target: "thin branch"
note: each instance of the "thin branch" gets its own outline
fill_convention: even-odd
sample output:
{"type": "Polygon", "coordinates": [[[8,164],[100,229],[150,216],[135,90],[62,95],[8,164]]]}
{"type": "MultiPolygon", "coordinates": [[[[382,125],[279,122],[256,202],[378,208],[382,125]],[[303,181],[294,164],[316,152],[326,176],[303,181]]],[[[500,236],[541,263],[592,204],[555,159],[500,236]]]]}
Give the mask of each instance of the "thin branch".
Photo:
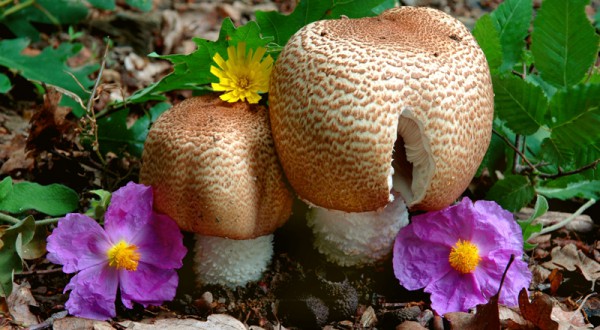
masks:
{"type": "Polygon", "coordinates": [[[492,129],[493,133],[497,135],[499,137],[512,149],[517,153],[520,157],[533,171],[537,171],[537,169],[528,159],[519,148],[512,143],[509,139],[496,130],[492,129]]]}
{"type": "Polygon", "coordinates": [[[107,58],[110,42],[107,42],[99,71],[98,76],[96,80],[86,107],[86,111],[90,120],[90,124],[92,128],[92,132],[94,136],[94,143],[93,148],[103,165],[106,165],[106,162],[99,149],[98,132],[95,113],[93,107],[95,101],[97,90],[100,84],[104,69],[106,65],[107,58]]]}
{"type": "Polygon", "coordinates": [[[600,163],[600,159],[598,159],[593,162],[577,169],[571,171],[563,172],[559,167],[559,172],[555,174],[551,174],[541,173],[539,175],[540,178],[549,179],[555,179],[564,176],[566,176],[580,173],[586,170],[594,168],[595,169],[600,163]]]}
{"type": "MultiPolygon", "coordinates": [[[[18,219],[7,214],[0,212],[0,221],[8,222],[9,223],[14,225],[19,223],[23,220],[18,219]]],[[[36,226],[53,224],[58,222],[58,221],[63,218],[46,218],[48,219],[37,220],[35,221],[36,225],[36,226]]]]}

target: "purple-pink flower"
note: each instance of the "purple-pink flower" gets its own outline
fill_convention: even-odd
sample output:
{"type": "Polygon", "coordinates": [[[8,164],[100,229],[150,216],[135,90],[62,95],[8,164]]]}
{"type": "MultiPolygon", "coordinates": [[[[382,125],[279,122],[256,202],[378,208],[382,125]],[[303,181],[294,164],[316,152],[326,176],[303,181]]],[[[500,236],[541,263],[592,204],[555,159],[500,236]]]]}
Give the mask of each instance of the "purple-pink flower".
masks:
{"type": "Polygon", "coordinates": [[[58,222],[58,226],[47,239],[48,260],[54,263],[62,264],[64,273],[78,272],[65,288],[65,292],[71,290],[66,306],[69,313],[76,316],[102,320],[116,316],[115,303],[118,287],[124,306],[132,309],[134,301],[143,305],[157,305],[174,298],[178,282],[176,269],[182,267],[182,260],[187,251],[182,242],[183,237],[176,223],[166,215],[155,213],[152,208],[153,196],[151,187],[131,182],[112,194],[111,202],[105,214],[105,225],[104,229],[93,219],[81,214],[69,214],[58,222]]]}
{"type": "Polygon", "coordinates": [[[440,315],[450,312],[465,311],[479,304],[487,303],[498,291],[503,273],[510,259],[511,254],[515,254],[515,260],[509,269],[498,302],[510,306],[518,305],[518,293],[523,288],[528,288],[532,276],[526,262],[522,261],[523,243],[521,229],[511,214],[492,201],[478,201],[474,203],[468,198],[463,198],[461,202],[442,210],[414,216],[411,224],[401,230],[396,239],[393,252],[393,265],[395,274],[402,286],[409,290],[415,290],[425,287],[424,291],[430,293],[432,308],[440,315]]]}

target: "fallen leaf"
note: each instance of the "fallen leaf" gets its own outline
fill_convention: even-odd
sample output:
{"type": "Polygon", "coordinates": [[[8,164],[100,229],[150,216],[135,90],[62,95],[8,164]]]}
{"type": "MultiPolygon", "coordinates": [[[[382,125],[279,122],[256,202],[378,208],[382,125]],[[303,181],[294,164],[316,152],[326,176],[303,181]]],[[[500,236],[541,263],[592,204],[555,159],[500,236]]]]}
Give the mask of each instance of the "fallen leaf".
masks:
{"type": "Polygon", "coordinates": [[[224,314],[213,314],[208,316],[207,321],[201,321],[194,319],[164,319],[154,320],[150,323],[135,322],[131,321],[121,322],[119,324],[131,330],[162,330],[166,329],[173,330],[210,330],[214,329],[227,330],[247,330],[244,324],[231,316],[224,314]]]}
{"type": "Polygon", "coordinates": [[[396,330],[425,330],[428,328],[423,327],[420,323],[413,321],[406,321],[395,327],[396,330]]]}
{"type": "Polygon", "coordinates": [[[554,247],[551,253],[552,258],[553,259],[541,265],[549,269],[562,268],[571,271],[579,269],[586,279],[593,282],[599,278],[600,278],[600,263],[586,256],[583,252],[579,251],[574,244],[568,244],[563,247],[554,247]]]}
{"type": "Polygon", "coordinates": [[[13,288],[12,292],[7,299],[7,303],[9,312],[13,318],[15,323],[27,327],[38,324],[40,323],[36,316],[29,309],[30,306],[38,306],[38,304],[30,291],[31,287],[28,282],[24,281],[19,285],[13,282],[13,288]]]}
{"type": "Polygon", "coordinates": [[[511,308],[501,305],[499,307],[499,316],[502,329],[517,330],[535,330],[535,325],[529,321],[525,320],[521,314],[517,311],[511,308]]]}
{"type": "Polygon", "coordinates": [[[572,311],[565,311],[561,309],[558,305],[552,308],[551,318],[559,324],[559,330],[580,330],[593,328],[593,325],[586,323],[583,315],[580,310],[572,311]]]}
{"type": "Polygon", "coordinates": [[[104,321],[100,321],[89,319],[74,317],[66,317],[59,319],[55,320],[52,325],[53,330],[115,330],[108,322],[104,321]]]}
{"type": "Polygon", "coordinates": [[[550,284],[551,294],[555,295],[562,282],[563,278],[563,276],[559,269],[555,268],[556,269],[553,269],[548,277],[549,282],[550,280],[550,284]]]}
{"type": "Polygon", "coordinates": [[[526,289],[522,289],[519,294],[518,300],[521,313],[525,319],[531,322],[541,330],[559,330],[558,323],[552,320],[551,316],[553,305],[551,298],[547,295],[540,292],[534,293],[534,297],[530,303],[528,294],[526,289]]]}

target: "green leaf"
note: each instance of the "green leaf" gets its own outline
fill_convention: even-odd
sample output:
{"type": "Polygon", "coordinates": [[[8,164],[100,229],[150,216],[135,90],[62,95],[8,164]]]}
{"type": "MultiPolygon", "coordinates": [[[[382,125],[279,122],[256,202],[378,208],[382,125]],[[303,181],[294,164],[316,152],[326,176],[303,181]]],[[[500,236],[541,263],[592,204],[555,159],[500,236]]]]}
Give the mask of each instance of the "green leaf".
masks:
{"type": "Polygon", "coordinates": [[[97,195],[101,199],[94,199],[90,200],[90,206],[84,214],[94,219],[98,220],[102,219],[110,203],[111,197],[112,196],[111,192],[104,190],[101,189],[97,190],[91,190],[90,193],[97,195]]]}
{"type": "Polygon", "coordinates": [[[264,36],[270,36],[274,37],[274,42],[279,45],[284,46],[292,35],[305,25],[318,20],[329,18],[338,18],[343,15],[353,18],[372,16],[379,14],[382,9],[382,5],[387,6],[394,2],[387,0],[334,0],[330,1],[314,0],[301,0],[297,4],[293,12],[288,15],[284,15],[278,12],[274,11],[267,12],[259,11],[255,13],[257,21],[264,36]]]}
{"type": "Polygon", "coordinates": [[[0,22],[6,25],[13,33],[19,37],[27,37],[34,41],[39,40],[39,32],[35,29],[31,23],[38,23],[59,25],[62,24],[74,24],[79,22],[86,18],[88,13],[88,9],[83,1],[63,0],[35,0],[35,4],[21,9],[10,15],[3,18],[0,13],[0,22]]]}
{"type": "Polygon", "coordinates": [[[12,85],[10,79],[4,74],[0,73],[0,93],[7,93],[12,89],[12,85]]]}
{"type": "Polygon", "coordinates": [[[485,14],[477,20],[474,27],[473,34],[485,55],[492,74],[498,73],[497,72],[502,63],[502,47],[500,41],[499,33],[494,26],[494,22],[489,14],[485,14]]]}
{"type": "Polygon", "coordinates": [[[133,94],[127,101],[131,103],[139,103],[151,100],[165,100],[165,97],[159,94],[170,91],[181,89],[189,89],[199,91],[204,91],[208,89],[205,85],[212,82],[216,82],[217,78],[210,73],[210,67],[215,64],[212,59],[218,52],[225,60],[227,56],[227,47],[235,45],[240,42],[245,42],[248,48],[266,47],[273,39],[272,37],[262,38],[260,29],[256,23],[252,21],[243,26],[236,28],[231,20],[228,18],[223,21],[221,28],[219,37],[217,41],[212,41],[196,38],[194,40],[198,46],[197,50],[187,55],[178,54],[161,56],[155,55],[150,56],[172,61],[175,70],[158,82],[148,87],[133,94]]]}
{"type": "Polygon", "coordinates": [[[10,213],[19,214],[29,210],[35,210],[48,215],[55,216],[63,215],[77,209],[79,201],[79,197],[75,191],[63,185],[57,184],[52,184],[44,186],[30,182],[21,182],[13,184],[11,191],[0,201],[0,210],[10,213]]]}
{"type": "Polygon", "coordinates": [[[556,142],[559,148],[569,148],[576,150],[584,146],[595,145],[600,142],[600,107],[596,107],[579,113],[568,121],[563,123],[560,125],[553,128],[551,136],[556,142]]]}
{"type": "Polygon", "coordinates": [[[598,107],[600,107],[600,83],[592,84],[586,83],[588,84],[580,84],[566,88],[557,92],[552,99],[549,105],[549,112],[551,116],[551,122],[547,125],[552,128],[559,126],[573,120],[587,110],[598,107]]]}
{"type": "Polygon", "coordinates": [[[89,97],[88,91],[94,82],[87,77],[91,74],[99,68],[98,64],[81,66],[76,68],[72,68],[67,65],[67,60],[72,57],[78,54],[82,46],[78,44],[61,43],[57,48],[47,47],[37,56],[28,56],[20,53],[29,45],[28,39],[9,39],[5,40],[0,40],[0,65],[5,66],[12,70],[16,70],[19,74],[28,79],[37,82],[41,82],[67,90],[77,95],[85,102],[89,97]]]}
{"type": "Polygon", "coordinates": [[[492,134],[489,146],[479,167],[475,176],[478,177],[482,175],[483,170],[487,168],[492,172],[496,169],[500,167],[500,164],[504,161],[505,153],[506,146],[503,140],[495,134],[492,134]]]}
{"type": "Polygon", "coordinates": [[[495,95],[495,108],[497,117],[505,122],[507,126],[517,134],[529,135],[535,133],[543,123],[548,107],[548,101],[543,91],[540,87],[514,76],[509,76],[503,77],[493,76],[493,83],[495,95]]]}
{"type": "Polygon", "coordinates": [[[98,136],[101,152],[104,153],[111,151],[120,153],[125,150],[137,157],[141,157],[144,143],[146,139],[151,123],[163,112],[171,106],[167,103],[159,103],[150,109],[148,113],[138,119],[131,127],[127,128],[127,121],[129,110],[125,109],[114,113],[107,117],[102,118],[98,120],[98,136]]]}
{"type": "Polygon", "coordinates": [[[547,200],[541,195],[537,195],[536,203],[532,215],[526,220],[517,221],[520,226],[522,230],[523,239],[524,243],[524,249],[527,250],[533,249],[536,245],[533,245],[527,242],[532,235],[541,231],[544,226],[540,223],[533,225],[533,221],[547,212],[549,208],[547,200]]]}
{"type": "Polygon", "coordinates": [[[518,211],[529,203],[535,196],[535,190],[528,178],[524,176],[514,175],[507,175],[504,179],[496,182],[490,189],[485,198],[495,201],[504,208],[512,212],[518,211]]]}
{"type": "Polygon", "coordinates": [[[13,184],[12,179],[10,176],[6,176],[1,182],[0,180],[0,201],[4,199],[12,190],[12,186],[13,184]]]}
{"type": "Polygon", "coordinates": [[[145,12],[150,11],[152,8],[153,4],[152,0],[126,0],[126,3],[131,6],[139,9],[145,12]]]}
{"type": "Polygon", "coordinates": [[[537,192],[549,198],[554,198],[562,200],[568,200],[573,198],[596,199],[596,200],[600,199],[600,180],[582,180],[583,176],[574,175],[566,177],[563,177],[559,179],[549,181],[540,186],[536,187],[537,192]]]}
{"type": "Polygon", "coordinates": [[[527,37],[533,10],[533,4],[532,0],[508,0],[501,3],[495,11],[491,13],[491,17],[499,34],[500,42],[502,46],[503,58],[503,62],[500,71],[505,72],[511,70],[515,64],[519,62],[525,46],[525,38],[527,37]]]}
{"type": "Polygon", "coordinates": [[[30,242],[34,235],[36,225],[33,217],[29,216],[18,223],[6,229],[0,226],[0,239],[1,243],[0,254],[0,296],[8,297],[12,291],[13,274],[22,272],[22,260],[17,251],[22,250],[22,246],[30,242]]]}
{"type": "Polygon", "coordinates": [[[535,59],[535,65],[544,80],[556,86],[567,87],[581,81],[592,65],[596,58],[598,50],[599,38],[585,13],[585,7],[590,0],[544,0],[534,22],[534,28],[531,36],[532,40],[531,49],[535,59]]]}
{"type": "Polygon", "coordinates": [[[115,0],[87,0],[91,5],[97,8],[105,10],[114,10],[116,9],[115,0]]]}
{"type": "Polygon", "coordinates": [[[546,162],[557,166],[565,170],[569,170],[574,169],[573,161],[574,157],[573,149],[567,148],[562,148],[556,141],[551,138],[547,138],[543,140],[541,147],[541,159],[546,162]]]}

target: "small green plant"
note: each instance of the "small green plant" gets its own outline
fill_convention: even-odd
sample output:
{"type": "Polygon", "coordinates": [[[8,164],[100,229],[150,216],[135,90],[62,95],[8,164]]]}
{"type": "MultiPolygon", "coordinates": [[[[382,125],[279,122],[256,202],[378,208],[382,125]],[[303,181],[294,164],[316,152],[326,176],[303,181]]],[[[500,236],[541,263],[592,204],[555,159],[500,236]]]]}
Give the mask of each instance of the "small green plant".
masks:
{"type": "Polygon", "coordinates": [[[587,199],[591,201],[583,206],[588,207],[600,197],[600,175],[596,168],[600,160],[600,86],[598,78],[598,67],[594,66],[598,55],[599,37],[585,13],[586,0],[563,1],[559,0],[545,0],[536,14],[532,25],[533,5],[532,0],[506,0],[495,11],[480,18],[475,25],[474,34],[485,53],[491,69],[495,95],[494,136],[482,167],[488,169],[491,176],[496,180],[486,197],[496,201],[506,209],[515,211],[532,202],[537,194],[550,198],[565,200],[575,198],[587,199]]]}

